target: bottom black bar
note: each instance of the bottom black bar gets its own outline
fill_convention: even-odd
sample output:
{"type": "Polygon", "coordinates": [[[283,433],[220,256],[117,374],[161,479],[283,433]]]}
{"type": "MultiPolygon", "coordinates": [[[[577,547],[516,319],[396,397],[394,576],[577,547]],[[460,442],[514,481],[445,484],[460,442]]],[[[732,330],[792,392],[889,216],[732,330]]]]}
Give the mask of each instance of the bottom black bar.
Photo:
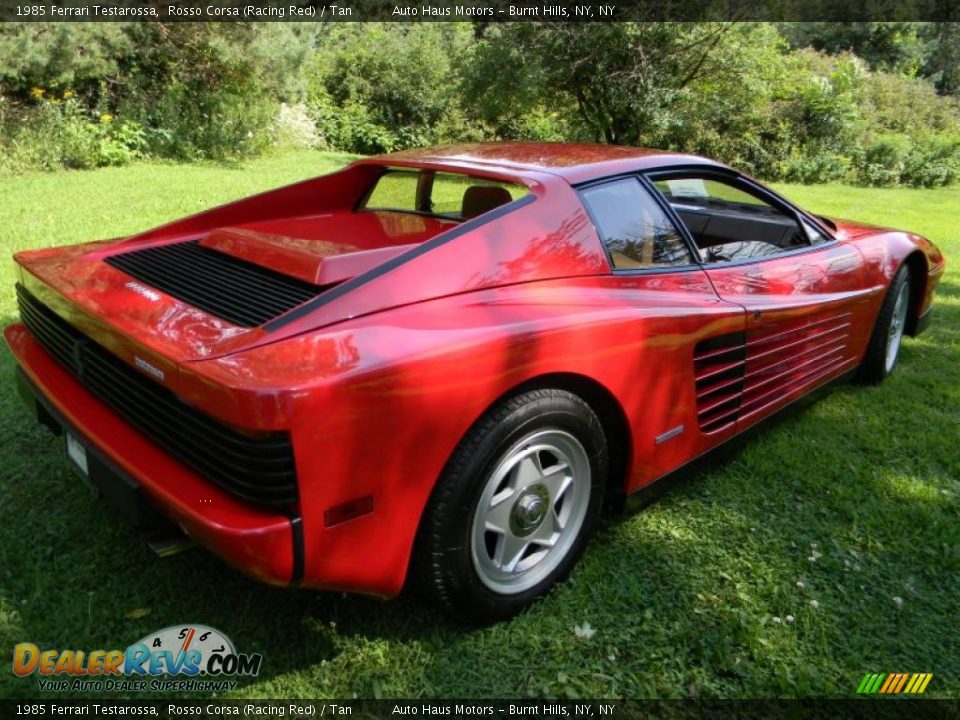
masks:
{"type": "Polygon", "coordinates": [[[960,702],[953,700],[913,700],[872,697],[862,699],[836,700],[532,700],[325,700],[51,700],[0,700],[0,717],[71,717],[250,718],[276,717],[291,718],[506,718],[547,718],[639,720],[650,718],[759,718],[774,720],[781,718],[842,718],[850,720],[907,717],[913,719],[958,717],[960,702]]]}

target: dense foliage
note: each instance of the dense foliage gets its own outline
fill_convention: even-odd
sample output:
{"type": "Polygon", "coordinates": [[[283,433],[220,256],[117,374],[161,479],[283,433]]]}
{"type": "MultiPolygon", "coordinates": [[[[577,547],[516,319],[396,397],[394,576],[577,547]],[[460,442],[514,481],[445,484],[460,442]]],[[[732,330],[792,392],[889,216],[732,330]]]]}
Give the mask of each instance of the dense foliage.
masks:
{"type": "Polygon", "coordinates": [[[8,169],[78,167],[119,164],[147,155],[186,160],[235,157],[256,153],[271,142],[269,128],[281,101],[301,97],[304,90],[303,68],[315,50],[318,28],[274,23],[252,24],[49,23],[0,26],[0,166],[8,169]]]}
{"type": "Polygon", "coordinates": [[[874,185],[939,186],[960,181],[960,32],[956,24],[892,23],[693,24],[689,23],[500,24],[489,26],[450,23],[317,25],[311,24],[11,24],[0,28],[0,171],[123,164],[137,158],[224,159],[257,153],[272,145],[302,145],[369,153],[442,142],[491,139],[589,140],[661,147],[707,154],[765,178],[804,182],[843,181],[874,185]]]}

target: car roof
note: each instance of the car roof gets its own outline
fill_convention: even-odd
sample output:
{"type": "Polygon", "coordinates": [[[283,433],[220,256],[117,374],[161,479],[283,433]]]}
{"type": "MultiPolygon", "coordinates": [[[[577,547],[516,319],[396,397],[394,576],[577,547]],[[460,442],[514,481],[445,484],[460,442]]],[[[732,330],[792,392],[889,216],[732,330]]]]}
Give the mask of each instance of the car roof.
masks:
{"type": "Polygon", "coordinates": [[[698,156],[653,149],[601,144],[538,142],[490,142],[451,145],[401,151],[366,159],[360,162],[385,165],[446,166],[459,170],[473,170],[486,173],[496,172],[517,177],[530,177],[540,173],[557,175],[574,184],[623,173],[680,166],[699,165],[724,168],[723,164],[698,156]]]}

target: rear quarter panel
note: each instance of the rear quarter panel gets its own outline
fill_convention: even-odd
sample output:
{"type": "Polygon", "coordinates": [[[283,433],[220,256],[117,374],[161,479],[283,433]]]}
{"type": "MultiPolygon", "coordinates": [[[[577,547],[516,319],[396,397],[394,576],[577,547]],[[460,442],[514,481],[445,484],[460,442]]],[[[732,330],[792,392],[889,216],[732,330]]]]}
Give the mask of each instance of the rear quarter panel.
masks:
{"type": "Polygon", "coordinates": [[[500,398],[532,379],[560,372],[588,378],[612,394],[628,418],[630,448],[616,448],[631,459],[622,487],[633,491],[722,440],[699,435],[693,395],[692,346],[705,336],[742,330],[743,309],[718,300],[701,270],[626,278],[609,275],[523,284],[469,293],[383,312],[240,354],[196,364],[191,370],[220,385],[258,379],[265,394],[273,393],[292,421],[306,547],[304,585],[357,589],[386,597],[401,589],[421,514],[443,467],[472,424],[500,398]],[[324,526],[324,510],[367,495],[374,497],[374,513],[333,527],[324,526]],[[657,447],[654,437],[680,424],[688,431],[657,447]]]}

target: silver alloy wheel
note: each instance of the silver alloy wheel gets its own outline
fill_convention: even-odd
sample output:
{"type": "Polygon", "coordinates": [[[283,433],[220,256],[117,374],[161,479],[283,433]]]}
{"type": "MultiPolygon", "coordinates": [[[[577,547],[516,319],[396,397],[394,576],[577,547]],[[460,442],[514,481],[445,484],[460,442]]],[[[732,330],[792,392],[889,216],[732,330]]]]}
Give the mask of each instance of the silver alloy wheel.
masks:
{"type": "Polygon", "coordinates": [[[487,480],[474,513],[471,536],[471,555],[478,577],[486,587],[497,593],[516,594],[532,588],[553,572],[567,555],[579,534],[589,507],[591,487],[591,469],[586,449],[573,435],[558,429],[543,429],[529,434],[516,443],[504,454],[487,480]]]}
{"type": "Polygon", "coordinates": [[[885,362],[885,369],[887,373],[891,372],[896,363],[905,327],[909,302],[909,283],[904,283],[899,290],[893,310],[888,333],[885,362]]]}

